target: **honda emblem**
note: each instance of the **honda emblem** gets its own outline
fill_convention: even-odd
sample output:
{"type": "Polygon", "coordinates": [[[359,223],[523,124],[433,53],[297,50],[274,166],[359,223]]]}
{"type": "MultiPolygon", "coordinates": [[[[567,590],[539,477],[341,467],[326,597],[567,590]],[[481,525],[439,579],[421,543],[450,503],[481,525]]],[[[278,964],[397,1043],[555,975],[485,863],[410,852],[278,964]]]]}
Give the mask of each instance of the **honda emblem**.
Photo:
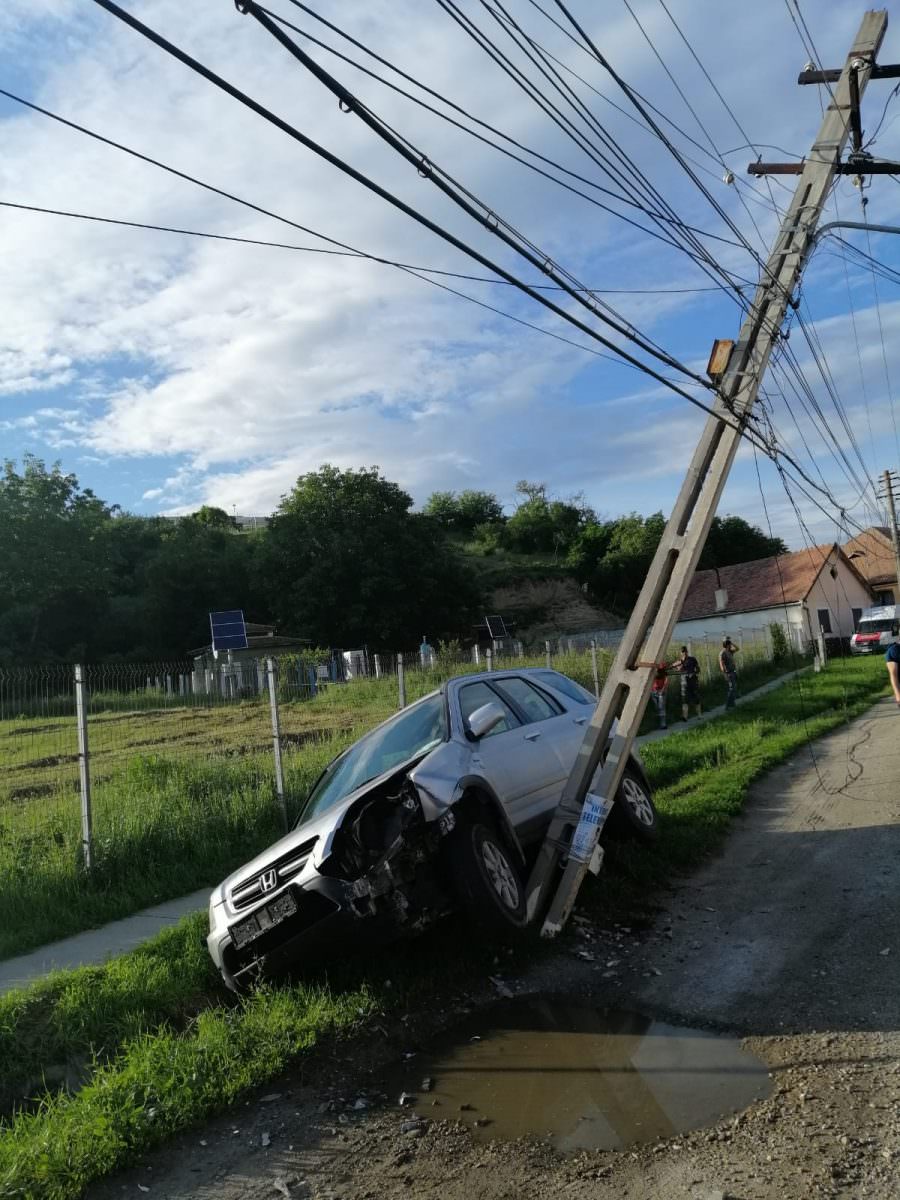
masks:
{"type": "Polygon", "coordinates": [[[275,868],[264,871],[259,878],[260,888],[263,893],[268,893],[274,890],[277,884],[277,874],[275,868]]]}

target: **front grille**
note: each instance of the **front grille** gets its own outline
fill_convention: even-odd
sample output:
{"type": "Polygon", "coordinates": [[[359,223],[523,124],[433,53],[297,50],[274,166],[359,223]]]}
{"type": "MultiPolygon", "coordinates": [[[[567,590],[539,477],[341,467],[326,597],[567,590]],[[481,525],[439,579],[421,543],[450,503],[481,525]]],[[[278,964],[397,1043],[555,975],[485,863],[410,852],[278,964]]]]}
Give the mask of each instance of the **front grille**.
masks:
{"type": "Polygon", "coordinates": [[[313,838],[292,849],[271,863],[265,870],[234,886],[231,892],[231,903],[235,910],[240,911],[248,908],[279,888],[290,879],[299,874],[307,863],[317,839],[313,838]],[[275,885],[264,890],[263,877],[274,871],[275,885]]]}

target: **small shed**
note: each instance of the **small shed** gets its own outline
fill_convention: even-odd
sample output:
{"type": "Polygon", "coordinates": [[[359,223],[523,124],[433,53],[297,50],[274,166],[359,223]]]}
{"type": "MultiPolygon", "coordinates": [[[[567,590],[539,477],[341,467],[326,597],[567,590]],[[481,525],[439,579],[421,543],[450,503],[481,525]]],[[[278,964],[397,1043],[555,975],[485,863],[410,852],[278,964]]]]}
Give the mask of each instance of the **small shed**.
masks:
{"type": "Polygon", "coordinates": [[[247,647],[215,653],[211,644],[191,650],[189,654],[193,661],[193,692],[229,696],[260,693],[265,686],[264,669],[266,657],[301,652],[310,645],[309,640],[277,634],[276,626],[246,621],[247,647]]]}

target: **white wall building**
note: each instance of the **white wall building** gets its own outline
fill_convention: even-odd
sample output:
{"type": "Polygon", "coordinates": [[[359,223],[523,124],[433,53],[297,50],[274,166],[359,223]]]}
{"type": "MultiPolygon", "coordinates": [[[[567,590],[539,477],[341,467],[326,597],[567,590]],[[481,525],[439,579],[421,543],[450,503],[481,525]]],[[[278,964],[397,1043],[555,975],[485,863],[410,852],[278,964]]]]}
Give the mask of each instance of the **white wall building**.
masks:
{"type": "Polygon", "coordinates": [[[673,635],[673,641],[687,641],[694,638],[730,636],[737,640],[741,630],[757,629],[780,623],[795,648],[804,650],[823,628],[827,637],[850,638],[862,611],[874,603],[868,582],[836,542],[781,556],[699,572],[694,576],[673,635]]]}

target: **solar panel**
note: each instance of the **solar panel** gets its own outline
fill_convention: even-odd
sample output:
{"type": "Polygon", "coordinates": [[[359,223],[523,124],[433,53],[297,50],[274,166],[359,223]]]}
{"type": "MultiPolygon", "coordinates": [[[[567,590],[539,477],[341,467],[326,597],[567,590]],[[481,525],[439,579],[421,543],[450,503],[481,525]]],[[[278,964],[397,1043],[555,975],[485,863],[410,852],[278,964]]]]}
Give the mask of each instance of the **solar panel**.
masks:
{"type": "Polygon", "coordinates": [[[507,632],[504,620],[500,615],[490,615],[485,617],[485,622],[490,638],[497,640],[507,637],[507,632]]]}
{"type": "Polygon", "coordinates": [[[209,613],[212,638],[212,645],[215,652],[226,650],[244,649],[248,648],[248,642],[244,615],[242,610],[228,610],[209,613]]]}

